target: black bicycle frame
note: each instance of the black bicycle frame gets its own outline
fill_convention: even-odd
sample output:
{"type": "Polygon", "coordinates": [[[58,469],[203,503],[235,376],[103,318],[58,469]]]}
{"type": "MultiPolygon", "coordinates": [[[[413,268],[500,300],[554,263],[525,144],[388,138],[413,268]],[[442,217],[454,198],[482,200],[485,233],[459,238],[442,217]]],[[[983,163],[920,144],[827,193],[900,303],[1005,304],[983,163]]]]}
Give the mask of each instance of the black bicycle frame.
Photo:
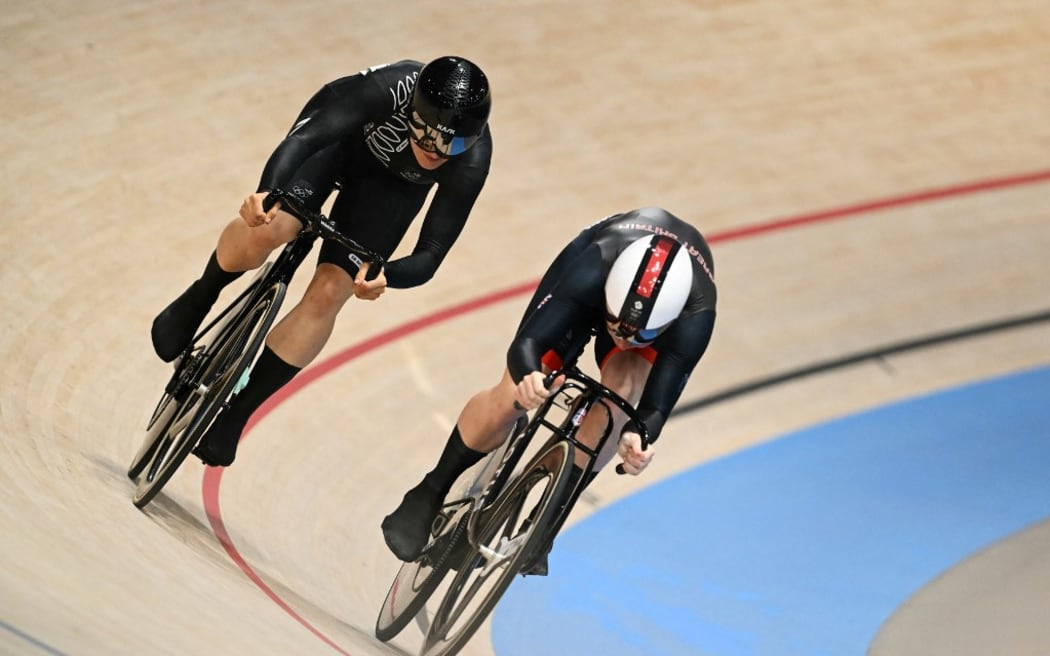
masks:
{"type": "MultiPolygon", "coordinates": [[[[579,441],[576,435],[584,419],[599,402],[607,401],[620,409],[639,426],[643,447],[649,444],[647,431],[631,405],[613,392],[579,370],[573,363],[568,367],[548,374],[547,380],[552,381],[564,374],[567,378],[562,388],[546,399],[523,430],[515,431],[508,439],[513,441],[508,445],[502,461],[479,496],[473,500],[473,510],[482,510],[490,506],[501,491],[539,427],[550,429],[551,433],[541,450],[559,441],[567,441],[587,455],[587,464],[581,477],[568,492],[563,505],[552,526],[551,533],[545,540],[544,547],[557,535],[594,470],[595,461],[612,434],[612,413],[605,407],[606,425],[596,446],[592,448],[579,441]],[[552,406],[572,390],[580,390],[567,408],[567,413],[559,425],[547,420],[547,415],[552,406]]],[[[467,521],[467,540],[472,547],[477,548],[477,525],[480,512],[472,512],[467,521]]],[[[465,499],[451,505],[464,503],[465,499]]]]}

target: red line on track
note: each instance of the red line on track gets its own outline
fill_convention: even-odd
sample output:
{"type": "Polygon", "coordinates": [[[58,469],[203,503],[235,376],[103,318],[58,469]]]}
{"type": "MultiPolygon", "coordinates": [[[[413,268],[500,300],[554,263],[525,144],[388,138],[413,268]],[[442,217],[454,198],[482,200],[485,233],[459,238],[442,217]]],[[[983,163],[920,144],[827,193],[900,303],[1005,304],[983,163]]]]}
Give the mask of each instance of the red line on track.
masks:
{"type": "MultiPolygon", "coordinates": [[[[971,182],[947,187],[938,188],[750,225],[713,234],[707,239],[711,243],[730,241],[812,224],[949,198],[1046,182],[1050,181],[1050,169],[1015,176],[971,182]]],[[[426,328],[532,291],[538,283],[537,279],[479,297],[424,316],[362,341],[303,371],[259,408],[248,423],[241,439],[245,440],[255,425],[283,402],[321,377],[371,351],[426,328]]],[[[221,516],[219,495],[224,468],[207,468],[204,473],[202,490],[204,507],[213,532],[232,560],[265,594],[294,619],[316,636],[344,656],[350,655],[300,615],[268,586],[242,557],[230,538],[221,516]]]]}

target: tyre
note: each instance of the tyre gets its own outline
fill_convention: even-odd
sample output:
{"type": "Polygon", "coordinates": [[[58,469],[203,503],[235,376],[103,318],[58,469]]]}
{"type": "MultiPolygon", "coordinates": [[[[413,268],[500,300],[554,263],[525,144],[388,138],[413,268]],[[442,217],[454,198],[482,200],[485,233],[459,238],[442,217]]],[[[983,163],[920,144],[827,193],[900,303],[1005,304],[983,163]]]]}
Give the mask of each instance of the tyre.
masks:
{"type": "Polygon", "coordinates": [[[508,485],[480,520],[477,529],[477,549],[470,549],[465,560],[459,563],[456,574],[434,614],[421,651],[421,656],[445,656],[457,653],[469,640],[486,619],[521,568],[535,557],[553,537],[552,525],[568,491],[568,479],[573,460],[574,448],[568,441],[557,441],[543,448],[508,485]]]}
{"type": "Polygon", "coordinates": [[[259,351],[283,300],[286,287],[284,283],[275,283],[252,301],[249,296],[246,307],[232,315],[228,323],[220,328],[211,344],[195,350],[179,366],[181,371],[189,371],[188,380],[182,381],[181,389],[166,391],[153,415],[144,443],[128,471],[138,484],[132,500],[135,506],[143,508],[156,496],[189,454],[231,394],[259,351]]]}

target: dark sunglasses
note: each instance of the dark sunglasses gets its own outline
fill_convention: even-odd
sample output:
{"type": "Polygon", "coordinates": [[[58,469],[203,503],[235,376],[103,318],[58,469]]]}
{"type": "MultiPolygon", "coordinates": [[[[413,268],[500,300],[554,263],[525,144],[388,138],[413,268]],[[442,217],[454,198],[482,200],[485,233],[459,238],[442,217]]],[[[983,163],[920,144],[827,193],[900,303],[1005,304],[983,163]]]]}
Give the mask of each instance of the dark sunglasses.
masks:
{"type": "Polygon", "coordinates": [[[469,140],[444,133],[426,124],[413,108],[408,115],[411,139],[420,149],[446,159],[464,152],[476,139],[469,140]]]}
{"type": "Polygon", "coordinates": [[[656,329],[640,329],[623,322],[616,316],[606,313],[605,320],[612,334],[617,337],[629,341],[632,345],[643,346],[650,344],[659,336],[660,331],[656,329]]]}

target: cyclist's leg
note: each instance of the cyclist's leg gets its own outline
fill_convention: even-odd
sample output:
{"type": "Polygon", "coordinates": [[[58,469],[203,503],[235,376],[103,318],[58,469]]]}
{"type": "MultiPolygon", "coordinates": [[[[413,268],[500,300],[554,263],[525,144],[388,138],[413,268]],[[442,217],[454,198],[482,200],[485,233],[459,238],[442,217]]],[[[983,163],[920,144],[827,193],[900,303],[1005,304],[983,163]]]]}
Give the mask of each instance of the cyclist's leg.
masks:
{"type": "MultiPolygon", "coordinates": [[[[464,406],[434,469],[427,473],[421,482],[407,492],[398,508],[384,519],[382,526],[385,540],[393,552],[402,560],[413,560],[426,545],[431,525],[444,499],[459,476],[487,454],[500,447],[510,435],[516,423],[523,413],[514,406],[516,386],[509,372],[505,369],[499,383],[473,395],[464,406]]],[[[565,353],[570,353],[583,346],[571,333],[555,348],[544,355],[542,368],[547,372],[559,368],[565,353]]],[[[587,333],[583,332],[584,343],[587,333]]]]}
{"type": "Polygon", "coordinates": [[[250,227],[238,216],[224,227],[213,254],[222,270],[235,275],[257,268],[262,265],[273,251],[294,239],[302,227],[301,223],[291,215],[285,212],[278,212],[272,222],[255,227],[250,227]]]}
{"type": "Polygon", "coordinates": [[[243,272],[260,266],[272,250],[294,238],[299,229],[299,222],[289,215],[280,212],[277,218],[269,224],[251,229],[238,217],[226,226],[200,277],[153,320],[151,335],[155,350],[163,361],[172,361],[187,347],[195,332],[225,287],[241,276],[243,272]]]}
{"type": "Polygon", "coordinates": [[[320,352],[332,332],[337,314],[353,293],[352,279],[341,269],[329,264],[320,264],[300,301],[270,332],[263,350],[251,371],[247,384],[230,402],[206,433],[196,453],[207,464],[214,466],[229,466],[234,460],[239,439],[251,415],[273,394],[287,383],[320,352]]]}
{"type": "MultiPolygon", "coordinates": [[[[289,364],[304,368],[318,355],[333,331],[336,319],[343,306],[353,295],[353,280],[357,273],[357,258],[336,242],[326,241],[321,246],[316,270],[303,298],[273,329],[267,341],[268,346],[289,364]]],[[[330,217],[343,234],[387,258],[395,250],[425,201],[430,186],[410,183],[385,173],[362,176],[344,182],[332,208],[330,217]]]]}
{"type": "MultiPolygon", "coordinates": [[[[155,318],[151,330],[151,337],[158,356],[166,362],[174,360],[189,344],[194,334],[223,289],[245,272],[261,266],[273,250],[293,240],[301,228],[301,224],[289,214],[280,211],[272,222],[256,227],[250,227],[238,217],[229,222],[223,229],[201,277],[197,280],[155,318]]],[[[304,175],[325,163],[334,153],[322,151],[303,168],[304,175]]],[[[301,181],[301,189],[312,189],[309,182],[301,181]]],[[[319,207],[324,198],[315,203],[319,207]]]]}
{"type": "MultiPolygon", "coordinates": [[[[318,265],[303,297],[273,329],[266,340],[266,347],[252,370],[247,384],[215,421],[203,438],[198,453],[207,464],[226,466],[232,463],[241,434],[254,411],[316,357],[329,339],[339,312],[353,294],[353,276],[357,268],[337,244],[326,242],[322,245],[318,265]]],[[[332,208],[331,218],[344,234],[366,245],[380,244],[372,247],[386,257],[393,251],[425,199],[425,187],[418,185],[405,188],[408,183],[386,176],[382,179],[362,179],[368,183],[350,182],[343,186],[332,208]],[[393,179],[397,184],[392,186],[385,178],[393,179]]],[[[315,203],[324,202],[318,194],[315,203]]]]}
{"type": "MultiPolygon", "coordinates": [[[[633,405],[638,403],[656,353],[651,349],[624,351],[615,348],[603,329],[598,332],[595,347],[595,355],[601,373],[600,382],[633,405]]],[[[617,408],[609,407],[612,417],[611,438],[606,442],[595,463],[595,469],[583,483],[584,488],[591,483],[599,471],[615,456],[619,432],[626,421],[626,415],[617,408]]],[[[592,411],[584,420],[576,437],[582,443],[592,448],[597,446],[601,433],[606,424],[606,417],[600,412],[592,411]]],[[[548,557],[553,545],[553,541],[544,553],[539,554],[534,562],[522,569],[525,574],[545,576],[549,573],[548,557]]],[[[570,472],[569,487],[573,489],[583,475],[589,457],[578,448],[573,466],[570,472]]]]}
{"type": "MultiPolygon", "coordinates": [[[[601,328],[596,339],[595,354],[600,373],[600,383],[636,407],[640,399],[657,353],[652,347],[626,350],[618,349],[613,343],[607,332],[601,328]]],[[[595,464],[596,472],[603,467],[615,456],[619,434],[626,421],[626,415],[617,408],[610,408],[613,420],[612,434],[595,464]]],[[[585,421],[578,436],[581,441],[592,447],[597,445],[599,425],[604,423],[604,418],[594,417],[593,424],[585,421]]]]}
{"type": "MultiPolygon", "coordinates": [[[[304,364],[271,347],[272,338],[268,337],[266,343],[250,373],[248,382],[212,423],[194,452],[207,464],[214,466],[229,466],[234,460],[238,441],[251,414],[278,389],[291,380],[304,364]]],[[[302,224],[288,213],[278,212],[271,223],[251,228],[238,218],[227,225],[220,237],[215,256],[218,264],[225,270],[248,270],[262,265],[274,249],[293,240],[302,228],[302,224]]],[[[344,158],[342,146],[332,146],[310,157],[292,177],[287,190],[299,197],[309,210],[319,211],[335,187],[336,174],[344,158]]]]}
{"type": "MultiPolygon", "coordinates": [[[[427,473],[422,480],[405,494],[399,506],[382,521],[382,528],[386,544],[398,558],[405,561],[414,560],[426,545],[432,523],[451,487],[461,474],[487,454],[502,445],[523,413],[515,408],[515,384],[509,372],[505,369],[498,383],[473,395],[464,406],[434,469],[427,473]]],[[[560,254],[542,278],[520,323],[524,323],[557,282],[564,263],[576,255],[587,243],[579,237],[560,254]]],[[[586,343],[589,331],[579,330],[575,333],[582,336],[583,344],[570,332],[554,350],[545,355],[544,364],[547,369],[560,367],[561,358],[586,343]]]]}
{"type": "MultiPolygon", "coordinates": [[[[457,437],[466,448],[483,455],[489,453],[503,445],[518,420],[524,413],[515,406],[515,384],[508,369],[504,369],[500,381],[493,386],[474,394],[462,409],[450,439],[457,437]]],[[[544,373],[560,368],[565,353],[583,346],[569,333],[556,347],[545,354],[542,360],[544,373]]],[[[477,460],[468,464],[443,470],[445,477],[434,476],[431,480],[434,484],[449,489],[455,480],[477,460]]],[[[587,338],[585,331],[580,331],[584,344],[587,338]]]]}
{"type": "Polygon", "coordinates": [[[429,538],[430,527],[451,487],[460,475],[505,441],[521,413],[514,408],[514,384],[508,372],[504,371],[501,381],[494,386],[474,394],[464,407],[450,435],[434,468],[415,486],[406,493],[398,507],[383,520],[381,527],[387,545],[398,558],[406,562],[414,560],[424,548],[429,538]]]}

